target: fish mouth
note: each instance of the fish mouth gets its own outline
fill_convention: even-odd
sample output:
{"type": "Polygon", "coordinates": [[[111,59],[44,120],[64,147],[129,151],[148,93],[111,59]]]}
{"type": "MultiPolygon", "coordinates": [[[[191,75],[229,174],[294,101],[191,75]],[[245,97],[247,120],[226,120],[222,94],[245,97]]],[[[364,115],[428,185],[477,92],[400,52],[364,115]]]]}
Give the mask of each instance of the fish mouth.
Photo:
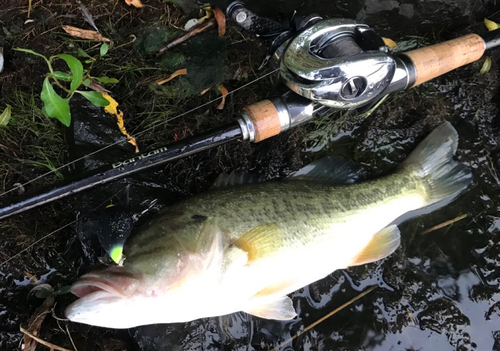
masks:
{"type": "Polygon", "coordinates": [[[125,297],[129,296],[137,290],[139,284],[139,280],[137,276],[124,270],[122,267],[115,267],[102,271],[94,272],[86,274],[71,286],[70,291],[79,298],[83,298],[96,292],[107,292],[109,295],[119,297],[125,297]]]}
{"type": "Polygon", "coordinates": [[[105,270],[86,274],[72,285],[70,291],[79,298],[67,307],[65,311],[66,317],[73,321],[85,323],[87,313],[100,308],[104,305],[129,297],[137,291],[140,281],[137,275],[132,274],[121,267],[113,267],[105,270]]]}

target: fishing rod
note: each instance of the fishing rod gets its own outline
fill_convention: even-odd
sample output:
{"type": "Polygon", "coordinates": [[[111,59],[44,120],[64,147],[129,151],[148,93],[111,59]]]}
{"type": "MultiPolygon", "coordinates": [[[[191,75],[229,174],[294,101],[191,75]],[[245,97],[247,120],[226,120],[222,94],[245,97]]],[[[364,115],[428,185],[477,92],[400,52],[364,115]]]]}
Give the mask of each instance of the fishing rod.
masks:
{"type": "Polygon", "coordinates": [[[267,42],[270,46],[263,63],[273,62],[281,79],[290,90],[280,97],[255,103],[244,107],[234,122],[214,130],[138,155],[105,166],[84,177],[32,194],[28,194],[0,208],[0,220],[57,200],[178,159],[236,140],[258,143],[334,110],[348,110],[365,111],[372,107],[386,95],[398,91],[406,90],[480,59],[486,50],[500,46],[500,29],[489,32],[485,35],[471,34],[438,44],[398,54],[392,54],[380,36],[370,26],[348,19],[325,19],[317,15],[303,17],[294,15],[288,28],[267,18],[261,18],[251,11],[239,0],[230,3],[219,5],[233,22],[267,42]]]}

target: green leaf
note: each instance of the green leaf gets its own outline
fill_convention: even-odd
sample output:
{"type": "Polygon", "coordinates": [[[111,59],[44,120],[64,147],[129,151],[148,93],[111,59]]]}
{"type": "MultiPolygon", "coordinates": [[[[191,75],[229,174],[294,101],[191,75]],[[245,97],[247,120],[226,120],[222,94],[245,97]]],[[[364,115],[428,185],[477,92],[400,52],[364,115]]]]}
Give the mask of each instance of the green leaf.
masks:
{"type": "Polygon", "coordinates": [[[101,93],[93,91],[76,91],[79,93],[89,100],[92,104],[99,107],[103,107],[108,106],[110,102],[103,97],[101,93]]]}
{"type": "Polygon", "coordinates": [[[90,79],[86,79],[83,81],[83,85],[87,87],[90,85],[92,81],[90,79]]]}
{"type": "Polygon", "coordinates": [[[4,127],[8,124],[11,117],[11,109],[12,109],[11,105],[6,104],[8,105],[7,106],[4,111],[0,114],[0,127],[4,127]]]}
{"type": "Polygon", "coordinates": [[[71,286],[64,286],[62,287],[53,293],[56,295],[61,295],[66,294],[70,292],[71,286]]]}
{"type": "Polygon", "coordinates": [[[106,84],[115,84],[119,83],[119,80],[115,79],[117,78],[101,77],[94,77],[94,79],[101,83],[106,84]]]}
{"type": "Polygon", "coordinates": [[[33,293],[36,297],[44,299],[52,295],[53,293],[53,289],[51,285],[44,283],[43,284],[35,285],[37,286],[33,287],[29,293],[29,295],[33,295],[33,293]]]}
{"type": "Polygon", "coordinates": [[[85,63],[90,64],[94,61],[91,59],[89,59],[85,61],[85,63]]]}
{"type": "Polygon", "coordinates": [[[70,94],[74,92],[82,84],[83,78],[83,66],[81,62],[77,59],[71,55],[65,54],[60,54],[55,56],[65,61],[72,73],[72,80],[70,86],[70,94]]]}
{"type": "Polygon", "coordinates": [[[47,112],[45,105],[43,105],[41,111],[42,113],[45,117],[50,118],[50,117],[47,112]]]}
{"type": "Polygon", "coordinates": [[[90,58],[92,57],[83,50],[84,49],[78,48],[77,53],[79,57],[83,57],[90,58]]]}
{"type": "Polygon", "coordinates": [[[58,80],[70,82],[68,81],[72,81],[73,76],[70,74],[64,72],[58,71],[54,71],[54,78],[56,78],[58,80]]]}
{"type": "Polygon", "coordinates": [[[108,51],[109,47],[107,43],[103,43],[100,48],[100,56],[102,57],[106,55],[108,51]]]}
{"type": "Polygon", "coordinates": [[[44,111],[49,117],[58,119],[62,123],[66,126],[69,127],[71,120],[71,116],[69,103],[69,99],[64,99],[57,94],[51,84],[47,76],[44,81],[42,90],[41,95],[41,99],[44,103],[44,111]]]}
{"type": "Polygon", "coordinates": [[[40,289],[42,290],[37,290],[35,293],[35,295],[37,298],[44,299],[48,298],[52,293],[50,290],[40,289]]]}

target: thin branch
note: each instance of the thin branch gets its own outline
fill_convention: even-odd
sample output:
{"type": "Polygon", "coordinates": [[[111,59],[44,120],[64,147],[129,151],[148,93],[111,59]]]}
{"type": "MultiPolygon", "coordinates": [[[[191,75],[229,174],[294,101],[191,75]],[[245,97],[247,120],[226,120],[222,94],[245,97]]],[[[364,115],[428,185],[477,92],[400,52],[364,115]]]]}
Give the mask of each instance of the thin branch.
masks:
{"type": "Polygon", "coordinates": [[[453,219],[449,220],[437,225],[430,228],[422,232],[422,234],[425,234],[438,230],[447,226],[449,226],[455,223],[468,217],[468,214],[463,214],[453,219]]]}
{"type": "Polygon", "coordinates": [[[73,348],[77,351],[78,351],[78,350],[73,340],[67,324],[66,323],[65,328],[66,330],[69,338],[72,344],[73,348]]]}
{"type": "Polygon", "coordinates": [[[283,346],[291,342],[298,337],[302,335],[314,327],[335,314],[371,292],[379,286],[372,286],[347,302],[333,310],[333,311],[308,326],[303,330],[287,340],[271,350],[272,351],[276,351],[283,346]]]}
{"type": "Polygon", "coordinates": [[[217,26],[217,21],[213,18],[196,26],[189,31],[177,38],[171,41],[159,50],[157,57],[161,56],[163,54],[174,47],[179,45],[183,43],[192,37],[197,35],[209,29],[217,26]]]}
{"type": "Polygon", "coordinates": [[[20,331],[35,340],[39,343],[51,349],[51,350],[68,351],[76,351],[64,348],[46,341],[34,335],[22,327],[20,327],[20,331]]]}

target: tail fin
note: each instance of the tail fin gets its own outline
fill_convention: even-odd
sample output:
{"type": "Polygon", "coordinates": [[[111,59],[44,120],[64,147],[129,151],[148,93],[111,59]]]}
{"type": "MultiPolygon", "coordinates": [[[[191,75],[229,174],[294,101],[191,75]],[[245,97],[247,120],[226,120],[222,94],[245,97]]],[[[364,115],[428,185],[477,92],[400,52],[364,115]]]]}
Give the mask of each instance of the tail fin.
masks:
{"type": "Polygon", "coordinates": [[[410,168],[414,172],[421,177],[425,185],[428,199],[428,205],[432,204],[444,199],[451,199],[457,196],[469,186],[472,181],[472,173],[467,167],[459,163],[453,159],[457,149],[458,143],[458,133],[449,122],[445,122],[430,133],[417,147],[404,162],[401,167],[406,169],[410,168]]]}

